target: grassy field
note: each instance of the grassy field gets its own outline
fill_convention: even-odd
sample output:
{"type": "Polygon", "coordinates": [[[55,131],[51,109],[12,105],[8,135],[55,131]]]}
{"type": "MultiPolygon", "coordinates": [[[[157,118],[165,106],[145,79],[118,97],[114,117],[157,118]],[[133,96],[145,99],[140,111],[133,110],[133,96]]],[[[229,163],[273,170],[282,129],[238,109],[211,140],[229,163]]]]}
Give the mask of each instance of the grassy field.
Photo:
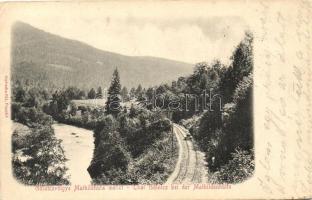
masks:
{"type": "MultiPolygon", "coordinates": [[[[83,106],[92,108],[96,108],[100,107],[101,108],[105,107],[105,105],[106,99],[87,99],[85,100],[72,100],[72,102],[73,102],[78,106],[83,106]]],[[[123,107],[125,106],[129,109],[131,106],[131,104],[137,104],[137,102],[133,100],[125,102],[121,102],[121,106],[123,107]]]]}
{"type": "Polygon", "coordinates": [[[100,107],[104,107],[105,105],[106,99],[87,99],[85,100],[72,100],[72,102],[73,102],[78,106],[83,106],[87,107],[88,106],[92,108],[100,107]]]}

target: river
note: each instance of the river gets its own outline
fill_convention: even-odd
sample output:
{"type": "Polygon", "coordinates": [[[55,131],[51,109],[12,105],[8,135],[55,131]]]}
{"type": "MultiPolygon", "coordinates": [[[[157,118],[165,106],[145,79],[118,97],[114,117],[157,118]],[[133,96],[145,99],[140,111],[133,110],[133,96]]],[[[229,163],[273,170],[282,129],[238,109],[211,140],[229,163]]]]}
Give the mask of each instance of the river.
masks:
{"type": "Polygon", "coordinates": [[[61,144],[65,152],[65,156],[69,160],[65,163],[68,169],[67,173],[70,177],[70,181],[72,185],[77,184],[90,184],[91,178],[87,170],[92,158],[94,147],[94,143],[93,132],[89,130],[83,128],[79,128],[74,126],[57,123],[52,126],[55,132],[56,137],[62,140],[61,144]]]}

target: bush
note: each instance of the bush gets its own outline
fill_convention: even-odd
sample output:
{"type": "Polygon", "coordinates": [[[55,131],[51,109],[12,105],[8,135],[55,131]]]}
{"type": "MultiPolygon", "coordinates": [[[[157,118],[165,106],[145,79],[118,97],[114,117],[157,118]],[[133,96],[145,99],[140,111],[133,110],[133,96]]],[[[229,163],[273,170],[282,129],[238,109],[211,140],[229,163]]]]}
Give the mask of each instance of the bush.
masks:
{"type": "MultiPolygon", "coordinates": [[[[93,158],[88,170],[95,184],[122,184],[153,183],[158,183],[163,182],[171,170],[168,163],[173,161],[169,150],[168,133],[171,127],[170,121],[159,114],[151,112],[143,108],[132,106],[132,113],[120,112],[116,118],[112,115],[102,116],[97,122],[94,130],[95,148],[93,158]]],[[[175,166],[172,163],[170,166],[175,166]]]]}
{"type": "Polygon", "coordinates": [[[60,141],[55,138],[53,130],[50,126],[40,126],[42,125],[32,128],[30,133],[26,134],[15,132],[12,136],[12,147],[13,157],[12,161],[13,169],[13,173],[16,178],[23,183],[28,185],[45,184],[52,185],[69,184],[69,182],[65,176],[66,168],[64,163],[66,159],[65,160],[64,152],[60,144],[60,141]]]}
{"type": "Polygon", "coordinates": [[[137,179],[136,177],[135,177],[127,171],[123,171],[119,169],[111,169],[107,171],[105,172],[107,173],[102,173],[101,175],[97,177],[92,179],[92,183],[95,184],[112,184],[116,185],[125,184],[129,185],[130,184],[138,184],[137,179]]]}
{"type": "Polygon", "coordinates": [[[198,128],[197,131],[194,132],[194,137],[198,142],[199,145],[206,151],[207,151],[207,145],[206,147],[207,142],[211,140],[213,136],[213,134],[216,130],[221,128],[222,124],[221,117],[221,112],[217,111],[206,111],[202,116],[199,122],[198,128]]]}
{"type": "Polygon", "coordinates": [[[241,150],[236,150],[235,152],[230,155],[232,155],[232,159],[228,162],[228,164],[222,166],[219,171],[214,174],[213,177],[216,181],[217,182],[222,183],[226,182],[227,183],[239,183],[243,181],[252,176],[255,167],[253,151],[250,152],[241,150]]]}
{"type": "Polygon", "coordinates": [[[88,168],[89,173],[92,178],[99,179],[103,178],[103,181],[106,181],[105,177],[110,178],[109,173],[111,170],[115,170],[126,171],[128,167],[128,163],[130,162],[131,158],[130,154],[125,150],[123,146],[123,142],[119,135],[116,131],[107,129],[103,129],[102,131],[96,133],[97,140],[96,143],[93,158],[91,164],[88,168]]]}
{"type": "Polygon", "coordinates": [[[228,109],[230,109],[228,118],[224,124],[224,128],[223,129],[226,134],[226,138],[228,142],[226,143],[227,147],[229,153],[234,151],[238,146],[243,150],[249,150],[253,148],[253,116],[252,93],[252,77],[251,73],[248,77],[244,77],[244,79],[240,82],[235,91],[233,99],[233,107],[228,109]]]}
{"type": "Polygon", "coordinates": [[[205,112],[200,119],[198,128],[193,129],[194,138],[197,140],[202,150],[206,151],[206,156],[209,168],[212,173],[221,169],[221,167],[227,165],[232,158],[232,153],[238,148],[245,151],[250,151],[253,147],[253,125],[252,114],[253,116],[252,107],[252,73],[248,76],[244,77],[242,81],[237,86],[234,92],[232,103],[228,103],[224,105],[222,113],[216,112],[205,112]]]}
{"type": "Polygon", "coordinates": [[[27,108],[29,107],[23,107],[19,104],[17,103],[13,103],[12,106],[12,118],[13,120],[21,123],[30,127],[34,127],[38,125],[51,125],[53,121],[52,119],[53,118],[48,115],[47,115],[40,110],[33,107],[27,108]]]}
{"type": "Polygon", "coordinates": [[[119,131],[121,135],[125,140],[127,145],[127,149],[131,152],[131,155],[135,158],[139,156],[151,145],[157,140],[161,139],[161,132],[167,132],[171,129],[170,121],[166,119],[162,118],[157,118],[159,119],[154,118],[154,114],[147,112],[143,111],[137,115],[136,118],[130,118],[126,116],[119,118],[119,124],[120,126],[119,131]]]}
{"type": "Polygon", "coordinates": [[[133,163],[133,167],[130,171],[131,177],[135,177],[139,184],[163,184],[172,172],[174,169],[178,155],[178,149],[175,136],[174,139],[174,147],[171,146],[171,138],[169,134],[164,133],[162,139],[157,141],[142,153],[133,163]]]}

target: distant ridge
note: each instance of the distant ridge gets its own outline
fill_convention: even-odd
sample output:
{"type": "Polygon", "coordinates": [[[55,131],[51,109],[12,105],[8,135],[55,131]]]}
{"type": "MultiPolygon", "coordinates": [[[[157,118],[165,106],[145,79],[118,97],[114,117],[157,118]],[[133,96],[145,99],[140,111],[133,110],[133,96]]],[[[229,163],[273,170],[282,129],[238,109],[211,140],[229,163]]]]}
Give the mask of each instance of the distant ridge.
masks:
{"type": "Polygon", "coordinates": [[[61,87],[76,86],[83,89],[89,89],[92,87],[108,87],[113,70],[117,67],[120,73],[121,84],[130,87],[136,87],[139,83],[144,87],[155,85],[162,83],[169,83],[180,76],[184,76],[190,74],[193,69],[192,65],[187,63],[161,58],[145,56],[140,57],[136,56],[127,56],[98,49],[84,43],[74,40],[68,39],[40,30],[22,22],[16,22],[12,29],[12,73],[13,79],[25,80],[26,79],[38,81],[43,85],[47,87],[61,87]]]}

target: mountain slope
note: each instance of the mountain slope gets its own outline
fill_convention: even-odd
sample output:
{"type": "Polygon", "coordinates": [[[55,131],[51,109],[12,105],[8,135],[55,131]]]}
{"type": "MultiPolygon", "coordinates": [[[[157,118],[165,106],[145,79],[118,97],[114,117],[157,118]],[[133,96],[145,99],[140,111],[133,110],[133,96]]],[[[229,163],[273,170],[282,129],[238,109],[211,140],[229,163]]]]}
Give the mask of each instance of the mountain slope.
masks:
{"type": "Polygon", "coordinates": [[[145,87],[175,80],[177,77],[186,75],[191,73],[192,69],[191,64],[160,58],[152,57],[143,57],[127,56],[97,49],[89,45],[73,40],[63,38],[59,36],[48,33],[21,22],[17,22],[13,27],[12,32],[12,74],[14,79],[27,79],[37,81],[47,87],[59,87],[76,86],[83,89],[88,89],[99,86],[108,87],[114,69],[117,67],[120,73],[121,83],[129,88],[141,84],[145,87]]]}

